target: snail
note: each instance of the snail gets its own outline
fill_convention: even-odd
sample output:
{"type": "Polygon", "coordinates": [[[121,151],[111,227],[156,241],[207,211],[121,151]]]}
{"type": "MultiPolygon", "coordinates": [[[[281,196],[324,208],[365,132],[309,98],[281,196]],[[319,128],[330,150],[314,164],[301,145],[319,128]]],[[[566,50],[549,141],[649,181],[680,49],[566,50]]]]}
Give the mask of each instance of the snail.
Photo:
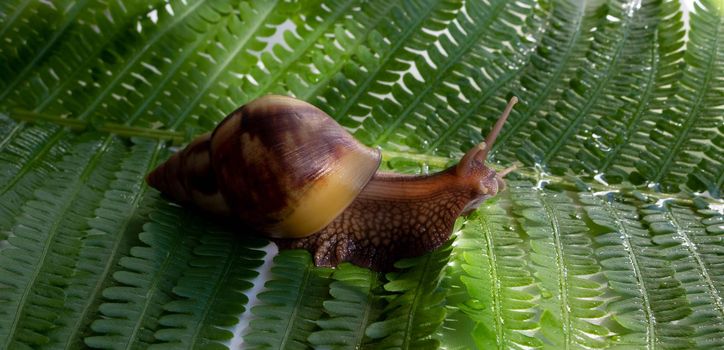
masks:
{"type": "Polygon", "coordinates": [[[323,111],[306,102],[285,96],[268,95],[249,102],[228,115],[213,131],[198,137],[147,176],[148,184],[179,204],[196,206],[209,213],[238,220],[275,241],[283,249],[306,249],[311,252],[316,265],[332,267],[344,261],[381,271],[391,269],[395,261],[401,258],[417,256],[436,249],[450,238],[456,218],[474,211],[481,203],[505,188],[504,176],[514,168],[508,168],[498,173],[484,164],[488,153],[517,99],[512,98],[484,142],[470,149],[456,165],[435,174],[423,175],[407,175],[378,171],[381,160],[380,150],[365,147],[323,111]]]}

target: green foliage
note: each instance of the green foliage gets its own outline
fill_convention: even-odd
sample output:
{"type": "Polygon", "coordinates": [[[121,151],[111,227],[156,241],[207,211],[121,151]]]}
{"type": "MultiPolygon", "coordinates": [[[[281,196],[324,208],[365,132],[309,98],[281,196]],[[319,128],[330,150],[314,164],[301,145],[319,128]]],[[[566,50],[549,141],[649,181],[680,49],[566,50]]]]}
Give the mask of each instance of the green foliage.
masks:
{"type": "Polygon", "coordinates": [[[447,243],[435,251],[420,257],[398,261],[394,266],[402,271],[387,273],[383,296],[388,302],[377,321],[369,325],[366,329],[366,335],[374,340],[369,346],[373,348],[432,349],[439,347],[440,341],[431,337],[444,320],[445,312],[443,305],[445,292],[439,285],[441,274],[449,258],[451,245],[447,243]]]}
{"type": "Polygon", "coordinates": [[[250,332],[244,336],[245,347],[259,349],[303,349],[307,347],[306,342],[307,338],[316,327],[315,320],[321,316],[323,303],[327,296],[329,281],[331,270],[315,267],[309,254],[304,251],[293,250],[280,253],[274,260],[275,265],[272,269],[272,279],[266,283],[264,292],[260,293],[258,297],[261,303],[253,308],[252,313],[258,317],[250,322],[250,332]]]}
{"type": "Polygon", "coordinates": [[[347,263],[343,263],[337,267],[332,276],[334,280],[329,287],[329,292],[332,299],[324,301],[323,306],[328,318],[320,318],[317,322],[320,329],[309,336],[310,343],[317,347],[339,349],[357,349],[364,343],[365,329],[366,325],[376,318],[381,310],[380,303],[375,294],[380,283],[377,274],[367,269],[361,268],[347,263]]]}
{"type": "Polygon", "coordinates": [[[246,348],[273,349],[566,348],[724,348],[724,157],[724,6],[720,0],[695,0],[686,23],[678,0],[479,0],[270,0],[58,1],[10,0],[0,2],[0,215],[0,348],[225,348],[242,344],[246,348]],[[383,275],[345,263],[334,269],[316,268],[306,251],[285,251],[266,258],[266,239],[170,203],[144,183],[145,175],[191,137],[208,130],[240,104],[268,93],[293,95],[321,107],[365,144],[382,148],[385,168],[401,172],[431,171],[454,163],[465,150],[482,140],[510,95],[520,99],[493,149],[492,158],[503,166],[523,164],[508,180],[508,188],[469,217],[458,220],[452,241],[430,254],[396,263],[397,271],[383,275]]]}
{"type": "Polygon", "coordinates": [[[194,255],[189,262],[190,268],[186,270],[172,291],[183,299],[170,301],[163,308],[169,312],[159,319],[159,323],[169,328],[162,328],[154,334],[155,338],[165,342],[161,344],[154,344],[150,348],[168,348],[173,349],[188,344],[195,348],[219,348],[234,335],[225,328],[235,325],[238,320],[237,315],[245,311],[245,306],[248,300],[243,292],[254,286],[250,281],[259,274],[253,268],[258,268],[263,262],[263,252],[249,248],[266,244],[262,239],[257,242],[251,241],[242,243],[227,232],[221,231],[205,231],[208,233],[200,238],[200,245],[194,249],[194,255]]]}
{"type": "MultiPolygon", "coordinates": [[[[529,336],[525,333],[536,328],[534,319],[537,315],[534,280],[526,267],[525,241],[520,237],[510,214],[500,205],[487,205],[480,210],[476,221],[467,223],[460,234],[457,247],[463,274],[461,281],[465,286],[470,297],[459,307],[476,322],[474,333],[479,348],[515,348],[538,347],[542,344],[538,339],[529,336]]],[[[510,200],[508,196],[504,200],[510,200]]]]}

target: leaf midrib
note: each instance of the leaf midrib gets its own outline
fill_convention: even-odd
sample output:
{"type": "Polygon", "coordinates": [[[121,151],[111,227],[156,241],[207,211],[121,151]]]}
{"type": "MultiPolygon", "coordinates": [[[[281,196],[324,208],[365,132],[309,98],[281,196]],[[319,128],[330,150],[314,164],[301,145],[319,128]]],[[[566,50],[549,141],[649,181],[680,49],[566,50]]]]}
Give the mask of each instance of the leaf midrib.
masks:
{"type": "Polygon", "coordinates": [[[146,292],[142,298],[143,302],[142,307],[139,311],[139,316],[133,327],[132,331],[129,335],[128,340],[124,348],[127,350],[132,350],[137,343],[136,339],[139,335],[140,329],[146,316],[147,318],[146,312],[150,306],[152,301],[156,295],[160,292],[160,288],[155,287],[160,284],[165,274],[166,270],[171,264],[173,260],[175,250],[183,248],[185,240],[181,238],[176,239],[172,239],[173,244],[169,248],[163,262],[158,266],[151,282],[145,289],[146,292]]]}
{"type": "Polygon", "coordinates": [[[562,319],[564,341],[564,345],[566,350],[570,349],[571,341],[570,328],[571,330],[571,321],[568,308],[570,304],[568,293],[568,283],[567,279],[568,271],[564,261],[564,256],[563,245],[561,241],[561,230],[559,221],[555,211],[548,202],[548,196],[542,189],[540,193],[541,204],[549,220],[549,226],[552,230],[553,234],[552,236],[556,255],[555,259],[560,299],[560,307],[562,319]]]}
{"type": "Polygon", "coordinates": [[[504,322],[502,313],[501,300],[502,291],[501,282],[498,277],[498,269],[497,256],[494,247],[494,241],[492,235],[492,230],[490,227],[490,223],[486,215],[480,215],[479,224],[483,232],[486,243],[486,247],[489,266],[490,264],[490,278],[493,282],[492,295],[493,303],[492,307],[494,319],[498,349],[505,349],[506,339],[502,323],[504,322]]]}
{"type": "Polygon", "coordinates": [[[225,256],[225,262],[222,269],[222,273],[214,281],[212,292],[209,296],[207,301],[204,305],[199,322],[196,322],[196,326],[190,340],[191,347],[198,346],[196,339],[200,338],[199,334],[207,320],[208,315],[213,308],[214,303],[217,299],[217,296],[225,283],[231,271],[231,267],[233,266],[234,258],[238,258],[241,250],[239,240],[234,240],[231,251],[225,256]]]}
{"type": "Polygon", "coordinates": [[[373,304],[375,297],[373,291],[376,285],[379,275],[375,273],[370,272],[369,279],[369,283],[365,307],[362,317],[360,319],[360,325],[355,333],[355,339],[358,339],[356,348],[361,348],[363,343],[367,326],[370,322],[370,318],[372,314],[373,304]]]}
{"type": "MultiPolygon", "coordinates": [[[[624,248],[631,262],[635,279],[643,302],[643,311],[646,322],[646,349],[655,349],[658,339],[656,329],[656,319],[652,309],[647,288],[639,264],[637,255],[633,251],[635,248],[630,239],[632,235],[628,230],[627,226],[623,224],[624,220],[619,214],[617,209],[613,207],[609,200],[602,200],[604,207],[611,217],[615,219],[614,221],[620,233],[624,248]]],[[[640,253],[641,250],[636,251],[640,253]]]]}
{"type": "Polygon", "coordinates": [[[19,172],[14,175],[12,179],[5,184],[0,190],[0,195],[4,194],[16,185],[30,170],[39,160],[45,156],[61,138],[63,136],[67,133],[65,129],[60,129],[43,144],[43,146],[38,153],[27,161],[23,163],[23,165],[19,172]]]}
{"type": "Polygon", "coordinates": [[[667,215],[670,219],[670,221],[675,227],[678,238],[682,241],[682,245],[686,250],[694,261],[698,274],[704,282],[720,316],[720,318],[724,317],[724,304],[717,288],[714,284],[708,269],[705,264],[696,244],[691,238],[687,232],[689,230],[682,226],[677,217],[672,210],[670,205],[665,204],[667,215]]]}
{"type": "MultiPolygon", "coordinates": [[[[418,279],[416,287],[414,290],[414,294],[412,302],[407,312],[407,315],[403,338],[402,349],[408,349],[410,348],[412,328],[412,324],[416,314],[419,301],[422,293],[421,291],[424,279],[424,277],[429,271],[428,267],[432,258],[433,253],[428,253],[424,260],[421,271],[422,271],[422,275],[418,279]]],[[[414,269],[420,269],[417,265],[414,269]]],[[[409,292],[409,290],[404,292],[405,294],[409,292]]]]}
{"type": "Polygon", "coordinates": [[[302,297],[305,296],[305,291],[307,288],[313,272],[314,267],[312,261],[308,261],[304,270],[304,274],[299,287],[299,291],[296,296],[292,311],[289,318],[289,322],[287,322],[285,327],[283,336],[280,343],[279,349],[285,349],[288,341],[290,337],[296,323],[297,319],[297,315],[302,304],[302,297]]]}

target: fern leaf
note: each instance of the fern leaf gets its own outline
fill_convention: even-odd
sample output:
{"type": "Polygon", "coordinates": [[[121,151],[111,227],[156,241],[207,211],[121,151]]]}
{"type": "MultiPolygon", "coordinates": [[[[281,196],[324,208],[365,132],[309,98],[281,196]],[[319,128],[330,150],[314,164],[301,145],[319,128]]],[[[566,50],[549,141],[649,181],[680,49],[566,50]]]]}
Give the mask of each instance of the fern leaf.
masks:
{"type": "Polygon", "coordinates": [[[524,242],[515,229],[515,224],[512,219],[500,205],[487,205],[478,211],[478,217],[468,222],[462,232],[460,238],[470,242],[463,253],[462,269],[465,273],[461,278],[467,289],[470,299],[460,308],[477,323],[472,333],[478,348],[517,349],[536,348],[542,345],[539,340],[528,335],[538,327],[534,320],[538,313],[534,295],[530,293],[534,285],[534,281],[527,268],[525,258],[524,242]]]}
{"type": "Polygon", "coordinates": [[[685,290],[692,312],[686,319],[687,323],[693,325],[695,338],[698,347],[721,347],[724,343],[724,305],[722,301],[722,287],[719,261],[719,252],[722,239],[721,235],[709,236],[701,218],[690,208],[665,202],[663,206],[650,206],[642,210],[643,220],[648,223],[653,237],[653,242],[665,248],[665,254],[671,262],[675,272],[676,279],[680,281],[685,290]]]}
{"type": "Polygon", "coordinates": [[[402,272],[390,273],[386,276],[388,281],[384,286],[386,293],[383,298],[390,300],[378,320],[368,326],[365,332],[372,340],[369,345],[371,348],[418,349],[434,349],[438,347],[440,342],[432,337],[437,330],[442,324],[445,317],[445,309],[443,305],[445,292],[439,288],[441,274],[448,261],[452,246],[448,243],[435,251],[420,257],[398,261],[395,265],[402,272]]]}
{"type": "Polygon", "coordinates": [[[377,274],[369,270],[345,263],[338,266],[332,276],[334,281],[330,285],[329,292],[333,299],[323,302],[324,310],[328,317],[318,320],[317,324],[321,329],[311,334],[308,339],[311,344],[318,348],[333,349],[359,349],[363,347],[365,335],[365,329],[370,322],[376,318],[381,310],[380,302],[374,298],[374,293],[380,284],[377,274]]]}
{"type": "Polygon", "coordinates": [[[255,317],[249,324],[250,330],[244,337],[244,347],[252,349],[306,349],[306,340],[317,327],[315,321],[321,317],[322,313],[321,307],[328,294],[328,288],[330,269],[320,268],[315,267],[308,252],[299,250],[291,250],[280,253],[274,260],[274,265],[272,269],[272,279],[265,284],[265,290],[256,297],[262,302],[252,308],[252,312],[255,317]]]}
{"type": "MultiPolygon", "coordinates": [[[[720,127],[722,122],[720,107],[722,103],[721,95],[724,91],[724,84],[715,72],[720,72],[724,64],[724,51],[720,40],[724,35],[724,19],[721,14],[724,6],[720,1],[709,1],[695,2],[697,9],[691,13],[691,26],[685,56],[686,68],[676,85],[675,105],[666,109],[656,123],[656,128],[650,132],[649,137],[652,141],[646,145],[646,151],[640,153],[640,161],[636,163],[636,168],[644,179],[660,185],[663,191],[677,191],[680,185],[686,183],[689,175],[696,169],[695,165],[701,161],[700,152],[707,152],[711,147],[708,141],[718,135],[711,128],[720,127]]],[[[715,173],[721,174],[724,170],[720,163],[715,173]]]]}
{"type": "Polygon", "coordinates": [[[724,62],[721,45],[724,14],[719,0],[695,0],[685,29],[680,0],[478,0],[309,0],[204,0],[54,1],[0,0],[0,223],[0,348],[224,348],[241,343],[248,348],[569,348],[724,348],[724,315],[721,193],[724,185],[724,127],[721,122],[724,62]],[[454,242],[426,256],[398,262],[399,271],[384,276],[346,264],[334,270],[315,268],[307,252],[282,252],[275,260],[270,279],[251,310],[247,296],[261,261],[260,242],[241,240],[223,227],[172,204],[144,183],[145,174],[168,154],[167,137],[179,142],[214,127],[217,121],[247,100],[269,93],[291,94],[320,106],[368,145],[379,145],[385,155],[383,169],[427,173],[430,167],[451,165],[458,154],[479,141],[510,94],[520,99],[492,152],[498,160],[540,165],[552,174],[526,167],[510,175],[509,188],[469,217],[457,221],[454,242]],[[573,178],[569,171],[597,177],[573,178]]]}
{"type": "MultiPolygon", "coordinates": [[[[82,75],[64,89],[74,97],[64,101],[63,110],[71,112],[75,118],[85,120],[92,116],[103,120],[129,124],[137,123],[147,113],[154,113],[148,110],[162,91],[162,87],[177,78],[181,67],[191,69],[188,60],[192,52],[202,49],[198,46],[204,41],[216,34],[220,27],[233,24],[234,17],[212,15],[218,12],[228,14],[232,8],[215,3],[194,2],[188,3],[179,1],[170,6],[171,10],[167,9],[158,13],[158,24],[146,23],[149,27],[139,33],[131,28],[127,28],[127,35],[146,42],[142,47],[110,47],[100,55],[113,58],[108,60],[92,61],[87,69],[78,73],[82,75]],[[181,49],[179,60],[165,60],[166,52],[171,52],[181,49]],[[84,79],[101,80],[98,84],[90,89],[84,79]],[[114,75],[95,77],[100,71],[115,71],[114,75]]],[[[60,108],[54,101],[42,108],[51,112],[60,108]]],[[[162,117],[174,112],[162,109],[154,111],[162,117]]],[[[170,101],[174,101],[174,95],[167,95],[170,101]]],[[[175,86],[180,90],[187,86],[175,86]]],[[[168,123],[168,119],[161,119],[162,122],[168,123]]]]}
{"type": "MultiPolygon", "coordinates": [[[[415,116],[426,115],[425,127],[418,129],[411,135],[405,135],[406,143],[413,148],[421,147],[424,153],[455,154],[466,151],[482,140],[483,136],[490,128],[482,126],[498,115],[506,99],[500,92],[505,90],[505,95],[512,93],[510,86],[523,72],[533,55],[535,46],[539,45],[549,22],[551,14],[546,7],[546,3],[537,4],[524,2],[514,2],[506,5],[497,19],[490,23],[490,28],[486,30],[493,35],[479,37],[466,54],[459,58],[460,62],[449,68],[450,73],[441,76],[445,87],[436,92],[440,95],[444,95],[446,101],[429,102],[425,108],[414,113],[415,116]],[[460,91],[459,95],[449,88],[455,85],[460,91]]],[[[477,33],[477,27],[484,23],[484,19],[480,17],[459,16],[457,20],[463,32],[453,31],[452,40],[461,44],[465,42],[470,34],[477,33]]],[[[444,66],[443,56],[441,52],[431,56],[435,65],[439,67],[444,66]]],[[[442,41],[447,45],[440,45],[444,50],[451,54],[455,53],[448,42],[442,41]]],[[[481,11],[475,6],[471,6],[467,13],[481,11]]],[[[424,64],[421,59],[417,66],[424,64]]]]}
{"type": "Polygon", "coordinates": [[[324,57],[316,50],[309,51],[308,59],[319,73],[314,75],[307,74],[308,78],[298,74],[286,79],[289,91],[302,100],[309,100],[316,98],[314,104],[324,107],[324,97],[320,96],[329,85],[339,85],[344,79],[344,70],[356,68],[352,56],[365,55],[367,48],[364,44],[376,28],[388,20],[387,16],[396,8],[400,6],[400,1],[386,1],[384,2],[367,2],[362,4],[359,11],[353,11],[351,16],[347,17],[342,24],[335,26],[334,35],[334,40],[326,40],[322,41],[324,57]],[[330,84],[333,80],[336,84],[330,84]]]}
{"type": "Polygon", "coordinates": [[[605,317],[603,310],[603,287],[594,277],[600,273],[600,268],[593,255],[593,249],[586,225],[580,219],[580,214],[572,201],[565,192],[555,192],[545,189],[540,189],[527,182],[514,182],[509,184],[515,206],[514,211],[521,216],[520,224],[530,238],[530,261],[535,272],[534,277],[541,282],[543,312],[541,319],[541,333],[545,342],[556,348],[571,348],[582,347],[601,348],[606,346],[609,329],[593,321],[605,317]]]}
{"type": "MultiPolygon", "coordinates": [[[[444,36],[438,37],[441,50],[426,50],[433,64],[427,64],[425,57],[416,59],[415,65],[421,76],[426,77],[421,81],[409,74],[402,76],[402,85],[396,86],[391,91],[397,104],[387,106],[382,115],[375,115],[373,110],[372,119],[379,127],[371,145],[383,145],[397,132],[399,127],[404,125],[410,117],[431,115],[430,108],[436,108],[438,104],[448,102],[430,98],[434,91],[445,96],[452,94],[450,87],[442,84],[445,77],[454,76],[459,80],[464,75],[458,72],[469,70],[462,61],[472,60],[476,57],[485,56],[483,52],[490,49],[485,47],[486,42],[482,40],[482,34],[495,30],[498,23],[516,23],[513,18],[517,18],[515,14],[519,11],[526,15],[530,7],[526,6],[518,7],[516,3],[508,4],[512,9],[505,9],[506,3],[501,1],[491,1],[491,3],[466,3],[466,11],[459,12],[455,22],[461,27],[450,31],[451,38],[444,36]],[[424,111],[415,111],[420,106],[424,111]]],[[[413,142],[418,141],[414,136],[408,138],[405,132],[401,132],[400,140],[392,138],[393,144],[405,144],[417,148],[413,142]]],[[[501,35],[496,40],[506,41],[508,37],[501,35]]],[[[444,125],[443,128],[456,129],[451,125],[444,125]]],[[[367,126],[367,132],[376,131],[367,126]]],[[[501,30],[501,34],[514,32],[501,30]]],[[[433,148],[437,142],[432,142],[433,148]]],[[[456,101],[448,103],[454,105],[456,101]]],[[[451,117],[448,113],[444,117],[451,117]]],[[[456,123],[462,123],[461,119],[456,123]]]]}
{"type": "Polygon", "coordinates": [[[93,211],[103,195],[93,189],[108,186],[108,179],[125,149],[110,137],[100,141],[96,135],[88,134],[77,139],[72,151],[57,166],[61,171],[35,193],[35,198],[25,204],[8,240],[9,246],[0,253],[0,283],[10,286],[3,296],[0,312],[3,316],[0,334],[3,348],[44,345],[50,342],[48,334],[67,307],[65,288],[75,283],[74,270],[88,219],[93,217],[93,211]]]}
{"type": "Polygon", "coordinates": [[[213,61],[206,60],[199,63],[207,70],[195,73],[199,80],[200,86],[183,92],[181,96],[173,96],[183,102],[178,111],[178,116],[174,122],[168,126],[172,129],[177,129],[191,115],[197,118],[207,115],[215,115],[214,121],[220,119],[228,113],[227,109],[219,110],[215,106],[219,105],[218,99],[222,98],[225,87],[236,83],[237,79],[236,74],[230,73],[236,71],[247,72],[256,61],[256,58],[243,50],[257,48],[264,43],[259,38],[273,35],[274,27],[284,22],[290,3],[277,0],[273,1],[254,2],[253,5],[245,3],[241,4],[242,19],[241,23],[230,23],[228,29],[238,37],[234,38],[223,33],[221,39],[223,51],[219,52],[215,42],[206,49],[211,50],[213,61]],[[210,106],[214,106],[214,110],[208,110],[210,106]]]}
{"type": "Polygon", "coordinates": [[[588,8],[590,4],[584,1],[555,1],[550,4],[552,13],[549,23],[541,41],[524,73],[518,80],[519,89],[515,89],[515,93],[521,102],[512,113],[506,127],[507,131],[501,134],[496,142],[496,149],[501,150],[501,159],[512,161],[519,158],[516,154],[523,143],[532,134],[538,119],[553,107],[553,103],[562,95],[571,76],[579,66],[588,43],[588,39],[585,34],[593,28],[596,22],[596,13],[588,8]]]}
{"type": "Polygon", "coordinates": [[[71,1],[45,2],[34,2],[16,7],[10,21],[6,22],[0,30],[0,35],[13,44],[13,52],[0,51],[0,55],[8,65],[4,65],[0,74],[3,78],[0,87],[0,101],[4,100],[11,92],[49,56],[51,52],[56,53],[61,52],[63,44],[70,43],[70,45],[63,48],[72,50],[78,47],[83,48],[83,32],[96,31],[96,41],[100,37],[99,42],[104,42],[109,39],[103,35],[110,34],[93,28],[106,27],[113,27],[115,23],[107,18],[114,15],[119,22],[124,22],[129,15],[132,17],[153,6],[146,1],[127,1],[123,6],[112,2],[71,1]]]}
{"type": "Polygon", "coordinates": [[[131,247],[130,255],[120,258],[119,265],[123,268],[112,275],[116,283],[104,289],[103,296],[107,301],[98,307],[103,317],[94,320],[90,327],[94,334],[85,338],[85,343],[89,346],[97,348],[110,348],[114,349],[146,347],[156,341],[152,334],[159,328],[158,320],[162,313],[163,305],[173,299],[172,288],[187,266],[193,247],[197,245],[199,232],[202,228],[198,218],[189,215],[182,209],[157,201],[155,211],[150,214],[151,221],[145,224],[139,238],[145,245],[131,247]]]}
{"type": "Polygon", "coordinates": [[[247,239],[243,242],[229,232],[217,231],[212,228],[200,240],[190,261],[191,269],[186,270],[172,291],[183,299],[171,301],[162,307],[168,312],[157,321],[164,327],[157,331],[154,336],[163,343],[151,345],[150,349],[177,349],[181,347],[195,348],[199,347],[210,348],[217,347],[221,348],[225,342],[232,338],[233,334],[225,328],[235,325],[240,314],[244,312],[248,299],[243,293],[254,285],[249,281],[259,274],[254,269],[263,263],[264,252],[256,249],[268,243],[263,240],[247,239]]]}
{"type": "MultiPolygon", "coordinates": [[[[569,84],[569,88],[546,119],[539,121],[537,130],[533,134],[531,140],[536,143],[534,147],[526,147],[542,153],[530,156],[549,166],[555,172],[563,172],[582,155],[579,151],[586,145],[592,145],[599,148],[598,155],[608,155],[607,147],[600,135],[590,132],[597,121],[605,119],[622,106],[621,95],[625,94],[638,103],[644,103],[638,110],[644,109],[651,95],[652,73],[656,73],[656,68],[648,67],[648,60],[641,60],[637,55],[641,52],[652,51],[645,46],[654,44],[652,33],[656,30],[659,16],[659,1],[643,1],[639,7],[632,1],[611,1],[601,11],[607,20],[598,26],[584,65],[569,84]],[[648,87],[641,80],[634,80],[631,72],[637,72],[640,79],[648,79],[648,87]],[[643,84],[648,90],[643,90],[645,100],[641,100],[642,91],[636,89],[643,84]]],[[[613,135],[620,136],[617,131],[608,132],[609,137],[613,135]]],[[[638,120],[631,120],[632,126],[638,125],[638,120]]],[[[606,128],[612,123],[606,122],[606,128]]]]}
{"type": "Polygon", "coordinates": [[[0,212],[0,240],[5,239],[8,231],[16,222],[24,203],[31,199],[34,191],[40,187],[43,181],[49,177],[56,169],[51,159],[59,159],[67,150],[69,145],[67,140],[59,138],[59,128],[52,125],[30,126],[22,122],[18,123],[12,122],[12,129],[7,132],[0,144],[0,212]]]}
{"type": "MultiPolygon", "coordinates": [[[[423,28],[440,29],[444,28],[448,22],[454,18],[460,7],[460,2],[447,0],[419,0],[402,2],[400,6],[392,8],[384,22],[369,37],[366,50],[359,52],[354,63],[347,66],[344,72],[345,78],[338,78],[334,82],[341,85],[333,85],[323,94],[324,108],[330,115],[344,125],[351,127],[359,126],[359,122],[353,117],[368,115],[374,106],[379,105],[381,101],[377,95],[390,92],[389,83],[397,81],[401,75],[397,72],[410,66],[401,62],[413,61],[416,55],[408,49],[423,50],[430,41],[430,35],[422,30],[423,28]]],[[[370,145],[371,141],[361,133],[356,136],[370,145]]]]}
{"type": "Polygon", "coordinates": [[[724,173],[720,166],[724,161],[724,132],[724,126],[719,128],[719,135],[714,138],[708,150],[704,152],[704,155],[696,167],[696,171],[691,172],[689,182],[686,184],[693,189],[702,191],[706,190],[715,198],[721,198],[724,187],[724,173]]]}
{"type": "Polygon", "coordinates": [[[115,2],[92,2],[82,9],[73,23],[64,34],[57,38],[57,43],[51,46],[51,51],[44,57],[38,57],[35,62],[13,80],[14,87],[7,96],[8,104],[22,107],[26,109],[42,109],[48,103],[57,98],[63,87],[72,82],[77,75],[93,61],[99,59],[100,52],[116,39],[122,36],[126,28],[134,28],[144,22],[152,22],[146,14],[156,13],[160,2],[156,1],[149,2],[134,0],[121,3],[115,2]]]}
{"type": "Polygon", "coordinates": [[[554,172],[560,172],[562,168],[567,168],[569,160],[561,163],[550,161],[561,152],[577,151],[576,146],[566,149],[568,141],[576,141],[577,138],[572,137],[584,121],[593,121],[597,115],[607,115],[611,109],[615,109],[617,101],[613,100],[597,104],[597,99],[606,97],[605,90],[618,65],[630,35],[632,21],[638,20],[634,16],[637,12],[627,10],[634,7],[633,3],[614,3],[600,8],[587,9],[593,12],[592,20],[596,21],[596,34],[591,44],[593,57],[588,57],[585,64],[571,81],[558,102],[546,117],[539,120],[530,138],[526,140],[518,155],[529,164],[536,162],[551,166],[554,172]],[[601,22],[604,15],[608,18],[615,18],[616,22],[601,22]],[[614,32],[608,32],[610,27],[614,32]],[[592,110],[598,107],[602,110],[592,110]],[[605,23],[612,23],[608,27],[605,23]]]}
{"type": "Polygon", "coordinates": [[[293,75],[303,73],[313,63],[306,60],[306,55],[320,39],[334,34],[344,15],[350,13],[353,7],[359,6],[360,2],[356,0],[347,0],[321,4],[314,9],[305,14],[304,19],[296,18],[294,31],[285,31],[284,42],[288,48],[280,45],[269,51],[264,51],[261,55],[262,67],[250,72],[251,77],[245,81],[246,85],[235,88],[241,91],[241,96],[229,101],[229,108],[235,108],[235,101],[249,101],[267,93],[283,93],[291,90],[291,86],[286,86],[287,81],[294,79],[293,75]]]}
{"type": "Polygon", "coordinates": [[[575,166],[591,173],[598,172],[606,174],[606,179],[617,183],[626,178],[638,157],[639,150],[648,142],[648,138],[639,136],[648,134],[650,125],[645,121],[655,117],[673,92],[669,84],[676,80],[677,66],[683,46],[683,28],[681,22],[674,15],[679,8],[668,2],[649,1],[644,3],[635,16],[637,19],[631,25],[631,32],[627,40],[631,43],[625,46],[620,67],[616,70],[619,77],[613,80],[609,89],[612,96],[622,96],[623,104],[616,111],[596,120],[587,141],[581,147],[576,156],[575,166]],[[640,56],[641,51],[646,54],[643,61],[640,56]]]}
{"type": "Polygon", "coordinates": [[[614,343],[618,345],[650,349],[661,347],[687,349],[693,346],[687,335],[693,333],[693,328],[683,325],[679,322],[692,312],[685,297],[686,293],[679,281],[674,278],[674,272],[665,251],[655,246],[645,226],[641,224],[637,208],[642,203],[637,203],[627,198],[609,193],[605,195],[582,194],[580,198],[590,219],[601,228],[595,240],[600,246],[596,252],[610,287],[615,291],[617,296],[608,306],[615,320],[630,331],[614,343]]]}
{"type": "Polygon", "coordinates": [[[93,318],[100,299],[104,284],[108,282],[121,256],[127,253],[132,241],[137,240],[136,233],[139,225],[135,222],[147,218],[149,197],[145,196],[148,188],[143,180],[147,172],[156,165],[162,148],[160,143],[147,140],[136,140],[128,155],[120,164],[120,168],[94,212],[95,216],[88,221],[89,228],[85,233],[75,269],[73,282],[66,290],[66,312],[62,313],[56,322],[59,326],[49,333],[53,344],[61,345],[66,348],[75,348],[83,345],[84,334],[93,318]]]}

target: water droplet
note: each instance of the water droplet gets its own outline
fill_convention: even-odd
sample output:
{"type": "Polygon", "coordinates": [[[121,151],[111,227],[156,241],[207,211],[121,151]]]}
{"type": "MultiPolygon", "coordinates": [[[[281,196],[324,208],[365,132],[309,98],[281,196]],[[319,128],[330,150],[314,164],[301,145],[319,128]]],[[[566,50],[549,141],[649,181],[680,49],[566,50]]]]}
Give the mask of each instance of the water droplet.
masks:
{"type": "Polygon", "coordinates": [[[600,183],[605,186],[609,186],[609,185],[606,181],[604,177],[605,176],[603,173],[599,173],[593,177],[595,181],[596,181],[600,183]]]}

